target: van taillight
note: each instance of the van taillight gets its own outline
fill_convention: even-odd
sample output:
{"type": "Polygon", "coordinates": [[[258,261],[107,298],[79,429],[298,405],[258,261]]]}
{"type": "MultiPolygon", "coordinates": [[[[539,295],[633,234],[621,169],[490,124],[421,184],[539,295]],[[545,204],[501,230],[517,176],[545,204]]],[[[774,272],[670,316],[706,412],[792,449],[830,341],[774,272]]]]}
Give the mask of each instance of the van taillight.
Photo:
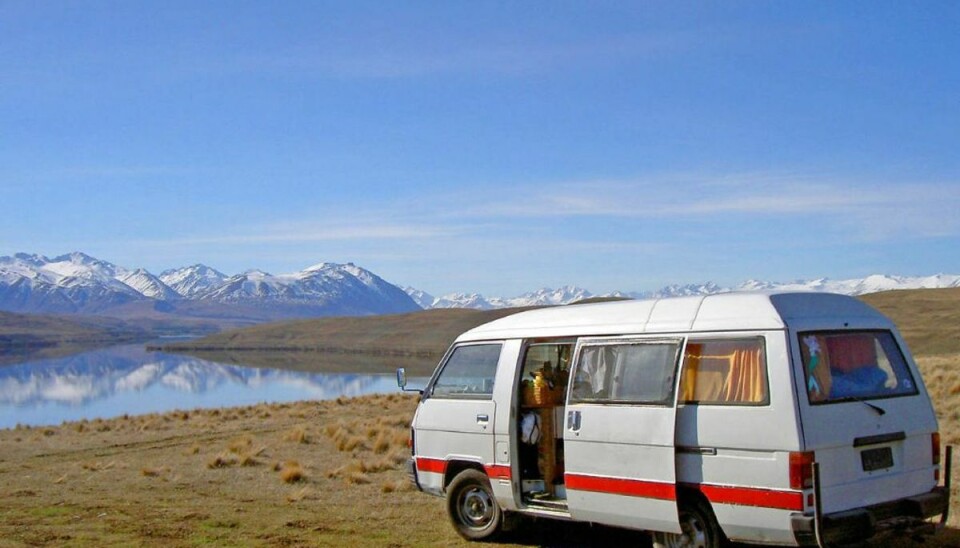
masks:
{"type": "Polygon", "coordinates": [[[789,455],[789,469],[790,485],[791,489],[801,490],[813,487],[812,467],[815,457],[815,452],[791,452],[789,455]]]}
{"type": "Polygon", "coordinates": [[[940,464],[941,460],[941,456],[940,453],[941,449],[940,444],[940,436],[939,432],[935,432],[931,435],[932,451],[932,464],[936,466],[940,464]]]}

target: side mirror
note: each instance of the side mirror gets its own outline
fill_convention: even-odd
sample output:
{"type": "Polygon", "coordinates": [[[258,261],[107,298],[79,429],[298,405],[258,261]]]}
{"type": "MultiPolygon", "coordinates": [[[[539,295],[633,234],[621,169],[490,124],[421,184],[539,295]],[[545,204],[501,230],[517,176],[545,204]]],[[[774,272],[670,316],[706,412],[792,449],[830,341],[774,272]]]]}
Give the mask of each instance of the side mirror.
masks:
{"type": "Polygon", "coordinates": [[[405,368],[398,368],[396,372],[397,382],[400,389],[405,392],[416,392],[422,395],[424,391],[423,389],[414,388],[414,389],[406,389],[407,382],[405,368]]]}

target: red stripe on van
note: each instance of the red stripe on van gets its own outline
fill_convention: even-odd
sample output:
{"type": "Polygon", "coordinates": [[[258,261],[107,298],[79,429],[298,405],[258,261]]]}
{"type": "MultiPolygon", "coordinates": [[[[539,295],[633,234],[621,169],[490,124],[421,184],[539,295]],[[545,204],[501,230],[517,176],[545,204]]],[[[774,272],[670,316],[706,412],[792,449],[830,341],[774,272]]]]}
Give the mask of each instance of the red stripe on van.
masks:
{"type": "Polygon", "coordinates": [[[726,486],[702,484],[686,484],[702,492],[712,504],[728,504],[798,511],[803,511],[803,494],[798,491],[783,491],[735,486],[726,486]]]}
{"type": "Polygon", "coordinates": [[[567,473],[564,478],[567,490],[574,490],[589,491],[666,500],[676,500],[676,487],[674,483],[669,483],[621,478],[601,477],[567,473]]]}
{"type": "Polygon", "coordinates": [[[487,475],[492,479],[511,479],[512,477],[511,469],[509,465],[501,465],[492,464],[484,466],[487,475]]]}
{"type": "Polygon", "coordinates": [[[445,474],[447,463],[447,461],[442,459],[437,459],[422,457],[417,457],[416,462],[417,470],[420,472],[428,472],[445,474]]]}

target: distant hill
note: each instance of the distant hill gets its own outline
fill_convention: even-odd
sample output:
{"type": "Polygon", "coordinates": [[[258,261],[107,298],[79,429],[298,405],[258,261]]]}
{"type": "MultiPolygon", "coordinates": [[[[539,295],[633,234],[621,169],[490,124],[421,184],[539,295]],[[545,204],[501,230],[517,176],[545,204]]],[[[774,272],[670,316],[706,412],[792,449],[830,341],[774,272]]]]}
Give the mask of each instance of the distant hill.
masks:
{"type": "Polygon", "coordinates": [[[65,355],[90,348],[144,339],[146,335],[145,330],[114,319],[91,317],[72,319],[57,316],[35,315],[25,315],[0,311],[0,365],[19,360],[19,355],[28,354],[35,357],[51,357],[65,355]]]}
{"type": "Polygon", "coordinates": [[[438,359],[457,335],[473,327],[516,312],[523,309],[505,309],[484,311],[468,309],[438,309],[404,314],[375,316],[324,318],[286,321],[260,325],[212,335],[189,343],[163,346],[166,351],[317,351],[338,353],[404,357],[421,357],[429,360],[438,359]]]}
{"type": "MultiPolygon", "coordinates": [[[[473,327],[525,309],[524,308],[487,310],[459,309],[436,309],[398,315],[312,319],[266,324],[213,335],[185,344],[166,346],[166,350],[194,353],[199,351],[235,353],[239,352],[318,351],[360,356],[399,357],[417,358],[423,365],[420,370],[433,366],[456,336],[473,327]]],[[[939,354],[960,352],[960,288],[891,291],[859,297],[889,316],[897,323],[915,354],[939,354]]]]}
{"type": "Polygon", "coordinates": [[[935,355],[956,353],[960,352],[960,288],[948,288],[944,289],[926,289],[887,291],[860,296],[860,299],[876,308],[894,321],[907,341],[912,353],[920,355],[935,355]]]}

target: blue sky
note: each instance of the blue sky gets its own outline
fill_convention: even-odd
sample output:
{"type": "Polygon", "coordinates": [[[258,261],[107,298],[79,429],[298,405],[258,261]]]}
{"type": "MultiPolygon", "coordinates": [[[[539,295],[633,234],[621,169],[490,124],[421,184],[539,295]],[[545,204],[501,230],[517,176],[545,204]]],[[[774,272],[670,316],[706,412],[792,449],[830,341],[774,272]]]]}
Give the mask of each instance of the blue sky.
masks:
{"type": "Polygon", "coordinates": [[[674,283],[857,277],[873,273],[916,275],[960,272],[960,8],[957,2],[713,2],[689,4],[670,2],[64,2],[1,1],[0,11],[0,256],[22,251],[53,255],[79,250],[115,263],[154,271],[201,262],[231,274],[252,268],[285,274],[322,261],[357,263],[400,285],[411,285],[435,294],[461,290],[508,296],[545,286],[579,285],[595,292],[648,290],[674,283]]]}

